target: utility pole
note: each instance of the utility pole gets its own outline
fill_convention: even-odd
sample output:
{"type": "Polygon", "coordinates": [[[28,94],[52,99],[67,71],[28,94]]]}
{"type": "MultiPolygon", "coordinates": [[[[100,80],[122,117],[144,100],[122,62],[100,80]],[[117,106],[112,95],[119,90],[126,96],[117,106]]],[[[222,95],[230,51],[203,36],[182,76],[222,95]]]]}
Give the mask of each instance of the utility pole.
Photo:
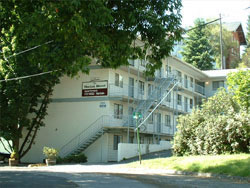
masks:
{"type": "Polygon", "coordinates": [[[224,69],[225,68],[223,64],[223,52],[222,37],[222,23],[221,18],[222,20],[221,15],[222,14],[219,14],[220,20],[220,44],[221,58],[221,69],[224,69]]]}

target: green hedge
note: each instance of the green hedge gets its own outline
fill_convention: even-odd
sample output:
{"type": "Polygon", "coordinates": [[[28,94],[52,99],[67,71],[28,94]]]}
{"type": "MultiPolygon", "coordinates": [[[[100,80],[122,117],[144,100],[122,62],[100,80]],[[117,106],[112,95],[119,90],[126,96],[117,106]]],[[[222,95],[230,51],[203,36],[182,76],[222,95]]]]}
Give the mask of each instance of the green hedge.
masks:
{"type": "Polygon", "coordinates": [[[65,163],[83,163],[87,162],[87,157],[83,154],[79,154],[75,155],[71,155],[64,158],[59,157],[57,158],[57,162],[58,164],[65,163]]]}
{"type": "Polygon", "coordinates": [[[173,149],[175,154],[180,156],[185,155],[203,155],[212,154],[233,153],[237,153],[242,152],[249,153],[250,149],[250,114],[246,110],[241,108],[233,98],[232,95],[228,94],[225,90],[220,90],[216,95],[210,98],[202,105],[201,109],[196,109],[190,114],[181,116],[178,118],[177,133],[175,134],[174,141],[173,149]]]}

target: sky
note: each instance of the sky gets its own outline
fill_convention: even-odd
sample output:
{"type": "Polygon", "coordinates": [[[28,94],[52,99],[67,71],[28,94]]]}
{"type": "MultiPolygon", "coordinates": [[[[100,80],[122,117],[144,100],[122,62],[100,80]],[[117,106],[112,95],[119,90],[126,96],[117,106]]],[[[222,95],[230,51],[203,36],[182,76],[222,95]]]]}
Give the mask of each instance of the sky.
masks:
{"type": "Polygon", "coordinates": [[[247,29],[246,31],[248,15],[250,15],[250,0],[182,0],[182,17],[183,15],[182,22],[182,26],[184,27],[193,26],[193,23],[196,18],[206,18],[204,19],[211,18],[219,18],[219,14],[221,13],[222,17],[222,22],[233,22],[237,21],[241,22],[245,34],[246,36],[247,29]]]}

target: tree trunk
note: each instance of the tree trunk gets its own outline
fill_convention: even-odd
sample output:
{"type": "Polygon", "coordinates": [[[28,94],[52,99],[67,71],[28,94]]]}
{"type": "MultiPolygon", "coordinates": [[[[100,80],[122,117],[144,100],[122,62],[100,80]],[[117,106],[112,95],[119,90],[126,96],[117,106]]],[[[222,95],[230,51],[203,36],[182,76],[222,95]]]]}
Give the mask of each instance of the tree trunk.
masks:
{"type": "Polygon", "coordinates": [[[17,153],[16,154],[16,157],[15,157],[20,163],[20,159],[19,155],[20,157],[19,150],[19,138],[18,137],[12,140],[13,146],[13,152],[17,153]]]}

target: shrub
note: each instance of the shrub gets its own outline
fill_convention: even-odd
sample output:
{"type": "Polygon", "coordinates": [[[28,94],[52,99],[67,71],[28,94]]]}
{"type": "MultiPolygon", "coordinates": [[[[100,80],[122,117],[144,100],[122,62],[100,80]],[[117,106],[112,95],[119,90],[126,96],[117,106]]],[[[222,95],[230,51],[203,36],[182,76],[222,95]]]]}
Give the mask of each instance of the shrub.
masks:
{"type": "Polygon", "coordinates": [[[83,154],[78,154],[74,155],[71,155],[63,158],[59,157],[57,159],[57,163],[83,163],[87,162],[87,157],[83,154]]]}
{"type": "Polygon", "coordinates": [[[58,156],[58,152],[55,148],[45,147],[43,149],[43,153],[46,157],[48,159],[56,159],[58,156]]]}
{"type": "Polygon", "coordinates": [[[203,104],[201,109],[196,109],[190,114],[178,117],[177,133],[175,134],[173,147],[175,155],[194,155],[201,154],[199,155],[216,154],[229,153],[250,152],[250,114],[244,109],[246,108],[241,109],[241,108],[234,99],[232,95],[227,93],[225,90],[220,90],[216,95],[210,98],[205,102],[203,104]]]}

